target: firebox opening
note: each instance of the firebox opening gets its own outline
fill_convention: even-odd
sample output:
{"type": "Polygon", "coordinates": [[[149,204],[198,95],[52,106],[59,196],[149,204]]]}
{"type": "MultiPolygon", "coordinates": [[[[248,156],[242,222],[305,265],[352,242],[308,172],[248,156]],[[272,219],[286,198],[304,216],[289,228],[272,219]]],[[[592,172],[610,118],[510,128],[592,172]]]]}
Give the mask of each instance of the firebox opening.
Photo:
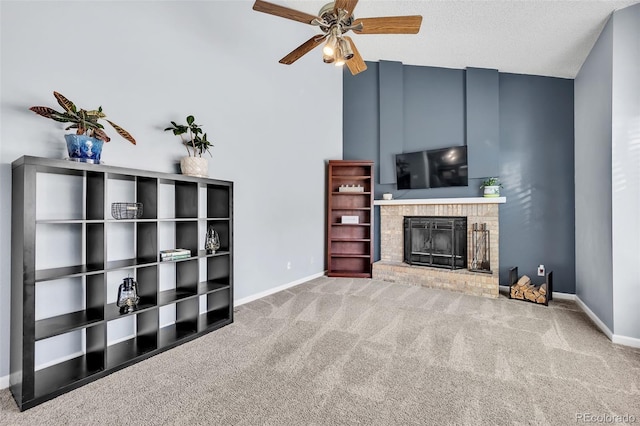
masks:
{"type": "Polygon", "coordinates": [[[452,269],[461,269],[467,267],[467,217],[456,217],[404,216],[404,261],[411,265],[431,266],[452,269]]]}

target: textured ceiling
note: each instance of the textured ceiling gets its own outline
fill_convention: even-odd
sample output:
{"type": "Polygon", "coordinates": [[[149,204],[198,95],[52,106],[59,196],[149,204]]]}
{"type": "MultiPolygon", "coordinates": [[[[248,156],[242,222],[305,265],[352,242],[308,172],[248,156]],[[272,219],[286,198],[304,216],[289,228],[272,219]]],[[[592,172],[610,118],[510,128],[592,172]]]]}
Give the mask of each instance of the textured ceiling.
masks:
{"type": "MultiPolygon", "coordinates": [[[[354,14],[356,18],[405,15],[423,15],[422,30],[416,35],[351,35],[365,61],[385,60],[400,61],[404,64],[453,68],[475,67],[497,69],[502,72],[574,78],[611,13],[615,10],[639,3],[640,0],[510,0],[496,1],[488,0],[444,1],[426,0],[392,1],[360,0],[354,14]]],[[[316,15],[326,1],[287,1],[269,0],[274,3],[316,15]]],[[[317,56],[317,60],[321,63],[319,48],[306,56],[317,56]]],[[[282,56],[289,52],[285,45],[282,56]]],[[[296,31],[291,37],[300,37],[296,31]]],[[[307,39],[302,38],[297,42],[301,43],[307,39]]],[[[310,35],[315,27],[310,27],[310,35]]]]}

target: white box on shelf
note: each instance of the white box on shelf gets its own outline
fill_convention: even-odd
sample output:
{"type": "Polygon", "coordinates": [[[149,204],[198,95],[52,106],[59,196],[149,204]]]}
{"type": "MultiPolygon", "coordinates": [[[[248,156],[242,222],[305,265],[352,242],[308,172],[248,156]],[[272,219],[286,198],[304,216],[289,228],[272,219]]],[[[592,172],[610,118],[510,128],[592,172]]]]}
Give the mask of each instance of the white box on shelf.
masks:
{"type": "Polygon", "coordinates": [[[341,216],[341,223],[344,224],[358,224],[359,222],[359,217],[357,216],[341,216]]]}
{"type": "Polygon", "coordinates": [[[342,185],[338,188],[338,192],[364,192],[364,188],[360,185],[342,185]]]}

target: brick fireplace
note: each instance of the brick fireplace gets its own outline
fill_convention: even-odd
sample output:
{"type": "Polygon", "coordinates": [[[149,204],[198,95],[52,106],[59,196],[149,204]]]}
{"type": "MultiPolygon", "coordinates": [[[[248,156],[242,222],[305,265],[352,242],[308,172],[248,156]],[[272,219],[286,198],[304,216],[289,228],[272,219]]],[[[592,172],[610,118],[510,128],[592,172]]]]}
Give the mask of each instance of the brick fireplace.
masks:
{"type": "Polygon", "coordinates": [[[507,202],[504,197],[490,198],[460,198],[409,200],[376,200],[375,205],[380,205],[381,260],[373,264],[373,278],[393,282],[401,282],[429,287],[441,288],[494,298],[499,295],[499,204],[507,202]],[[451,270],[417,265],[410,265],[403,262],[404,250],[404,217],[419,217],[420,216],[443,217],[466,217],[468,226],[467,235],[467,269],[455,269],[451,270]],[[491,273],[471,272],[473,255],[472,223],[486,223],[486,228],[489,232],[489,253],[491,273]]]}

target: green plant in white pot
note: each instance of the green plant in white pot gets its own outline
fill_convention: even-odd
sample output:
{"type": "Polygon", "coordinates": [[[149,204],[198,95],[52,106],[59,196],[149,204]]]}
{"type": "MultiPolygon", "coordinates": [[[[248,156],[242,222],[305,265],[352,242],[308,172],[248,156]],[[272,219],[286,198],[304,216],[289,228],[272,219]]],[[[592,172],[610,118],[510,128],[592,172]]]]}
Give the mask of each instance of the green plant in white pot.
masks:
{"type": "Polygon", "coordinates": [[[483,191],[484,197],[500,197],[500,189],[502,185],[497,177],[489,177],[485,179],[480,187],[485,191],[483,191]]]}
{"type": "Polygon", "coordinates": [[[203,133],[202,126],[195,123],[195,119],[193,115],[186,116],[186,125],[171,121],[172,126],[164,129],[166,131],[172,131],[174,135],[180,136],[181,140],[187,151],[188,156],[182,157],[180,163],[182,173],[189,176],[202,177],[208,177],[208,160],[201,157],[205,152],[212,156],[210,149],[213,145],[207,138],[207,134],[203,133]]]}
{"type": "Polygon", "coordinates": [[[107,119],[101,107],[96,110],[86,110],[77,108],[75,104],[61,94],[54,91],[53,93],[58,103],[65,111],[60,112],[46,106],[34,106],[29,109],[37,114],[55,121],[70,124],[65,130],[76,129],[75,133],[70,133],[65,135],[70,160],[92,163],[100,163],[100,159],[103,142],[109,142],[111,138],[104,132],[104,126],[98,121],[104,119],[115,129],[118,134],[131,143],[135,145],[136,141],[128,132],[118,125],[107,119]]]}

